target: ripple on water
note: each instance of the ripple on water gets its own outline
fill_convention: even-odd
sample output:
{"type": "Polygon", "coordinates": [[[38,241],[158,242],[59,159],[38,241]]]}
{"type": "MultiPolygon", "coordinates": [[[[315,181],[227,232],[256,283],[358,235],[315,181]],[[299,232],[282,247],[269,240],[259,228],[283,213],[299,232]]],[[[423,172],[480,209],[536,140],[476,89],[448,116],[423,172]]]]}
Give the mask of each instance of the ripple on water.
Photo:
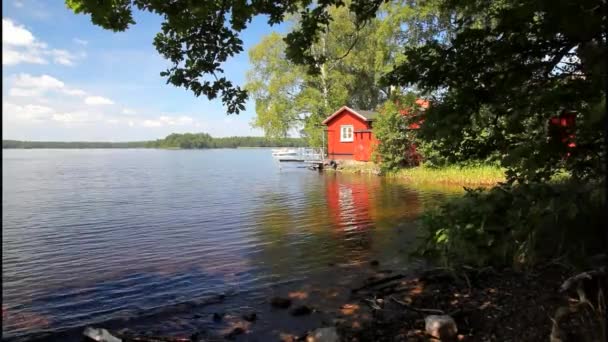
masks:
{"type": "Polygon", "coordinates": [[[379,258],[390,251],[402,250],[403,234],[396,234],[396,225],[407,231],[421,209],[441,199],[445,191],[416,190],[399,183],[375,177],[322,174],[295,167],[278,168],[267,149],[244,150],[167,151],[159,150],[3,150],[3,337],[22,336],[44,330],[64,329],[93,322],[171,308],[180,303],[204,303],[206,299],[227,291],[261,293],[276,284],[311,277],[331,263],[355,263],[379,258]]]}

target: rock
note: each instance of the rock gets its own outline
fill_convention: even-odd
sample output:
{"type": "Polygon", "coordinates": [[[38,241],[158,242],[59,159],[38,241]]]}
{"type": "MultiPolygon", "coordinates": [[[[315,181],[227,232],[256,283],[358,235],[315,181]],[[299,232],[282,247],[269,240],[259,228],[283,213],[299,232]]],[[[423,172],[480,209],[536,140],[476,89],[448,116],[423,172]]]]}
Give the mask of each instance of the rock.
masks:
{"type": "Polygon", "coordinates": [[[339,338],[335,327],[326,327],[324,328],[320,328],[315,330],[308,335],[305,342],[338,342],[339,338]]]}
{"type": "Polygon", "coordinates": [[[193,342],[200,342],[202,341],[202,337],[200,332],[195,332],[190,336],[190,340],[193,342]]]}
{"type": "Polygon", "coordinates": [[[451,316],[447,315],[431,315],[426,317],[425,318],[425,329],[427,334],[442,341],[451,341],[456,339],[457,335],[457,328],[456,324],[454,320],[451,316]]]}
{"type": "Polygon", "coordinates": [[[219,313],[214,313],[213,316],[213,320],[214,322],[218,322],[222,321],[224,315],[219,313]]]}
{"type": "Polygon", "coordinates": [[[105,329],[101,328],[96,328],[88,327],[83,332],[84,336],[88,337],[88,338],[98,342],[122,342],[122,339],[118,338],[114,336],[105,329]]]}
{"type": "Polygon", "coordinates": [[[193,318],[198,319],[202,318],[202,315],[200,314],[195,314],[194,313],[193,318]]]}
{"type": "Polygon", "coordinates": [[[289,307],[291,304],[291,300],[287,298],[275,297],[274,296],[271,300],[271,304],[273,307],[285,309],[289,307]]]}
{"type": "Polygon", "coordinates": [[[242,315],[242,318],[247,321],[250,322],[254,322],[257,318],[257,314],[254,312],[250,313],[247,313],[242,315]]]}
{"type": "Polygon", "coordinates": [[[231,340],[237,338],[235,337],[242,334],[246,332],[245,331],[244,329],[240,327],[235,327],[231,332],[224,336],[226,339],[230,339],[231,340]]]}
{"type": "Polygon", "coordinates": [[[308,315],[312,313],[312,311],[308,306],[304,305],[294,308],[290,313],[294,316],[299,316],[308,315]]]}
{"type": "Polygon", "coordinates": [[[295,342],[297,341],[297,337],[295,336],[294,335],[281,333],[280,336],[280,341],[283,342],[295,342]]]}
{"type": "Polygon", "coordinates": [[[379,261],[377,260],[372,260],[370,263],[371,266],[379,266],[379,261]]]}

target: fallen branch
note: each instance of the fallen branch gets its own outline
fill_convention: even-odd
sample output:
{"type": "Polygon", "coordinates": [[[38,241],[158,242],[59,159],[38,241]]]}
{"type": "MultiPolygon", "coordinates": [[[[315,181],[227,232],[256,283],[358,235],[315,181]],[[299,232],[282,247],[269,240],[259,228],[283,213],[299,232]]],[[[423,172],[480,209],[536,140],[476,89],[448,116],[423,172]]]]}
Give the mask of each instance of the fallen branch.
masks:
{"type": "Polygon", "coordinates": [[[571,277],[564,281],[560,288],[560,292],[564,292],[575,287],[582,281],[592,279],[596,277],[605,275],[605,269],[603,266],[602,268],[581,273],[571,277]]]}
{"type": "Polygon", "coordinates": [[[396,303],[410,310],[421,313],[427,313],[444,315],[444,311],[437,309],[416,308],[404,302],[397,299],[393,296],[388,297],[396,303]]]}
{"type": "Polygon", "coordinates": [[[402,274],[397,274],[399,275],[392,276],[375,281],[364,285],[358,288],[352,289],[351,292],[354,293],[358,292],[362,290],[370,288],[390,282],[399,279],[404,278],[407,276],[402,274]]]}

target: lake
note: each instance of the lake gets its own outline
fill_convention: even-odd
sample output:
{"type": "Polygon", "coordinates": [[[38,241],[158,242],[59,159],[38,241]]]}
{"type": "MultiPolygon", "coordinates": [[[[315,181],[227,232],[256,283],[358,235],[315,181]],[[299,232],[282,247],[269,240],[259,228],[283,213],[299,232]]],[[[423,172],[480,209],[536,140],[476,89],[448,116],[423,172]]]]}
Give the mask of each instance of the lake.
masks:
{"type": "Polygon", "coordinates": [[[223,294],[238,297],[257,298],[277,284],[299,282],[321,277],[330,265],[353,265],[378,260],[390,265],[408,265],[408,252],[414,248],[417,234],[416,218],[423,209],[441,201],[448,193],[442,188],[423,189],[380,177],[315,172],[291,163],[276,163],[268,149],[183,150],[115,149],[111,150],[3,150],[3,215],[2,240],[3,338],[20,339],[44,331],[58,331],[152,311],[159,312],[185,302],[204,303],[204,299],[223,294]]]}

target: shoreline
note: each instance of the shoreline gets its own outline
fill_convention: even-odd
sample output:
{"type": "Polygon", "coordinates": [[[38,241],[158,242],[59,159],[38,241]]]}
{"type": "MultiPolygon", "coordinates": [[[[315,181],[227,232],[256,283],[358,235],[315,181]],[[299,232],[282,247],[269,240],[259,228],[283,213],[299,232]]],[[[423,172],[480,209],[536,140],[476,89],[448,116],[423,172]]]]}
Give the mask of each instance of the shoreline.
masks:
{"type": "MultiPolygon", "coordinates": [[[[134,340],[145,341],[222,341],[226,340],[249,341],[305,341],[319,329],[329,329],[335,332],[341,341],[428,341],[429,336],[425,332],[424,318],[432,314],[448,314],[453,318],[458,328],[457,341],[500,340],[527,341],[548,339],[552,327],[552,318],[558,308],[569,305],[567,297],[558,293],[558,287],[572,271],[558,265],[548,265],[528,273],[520,273],[513,270],[476,269],[463,267],[453,269],[433,268],[427,265],[405,269],[385,267],[381,261],[372,260],[358,265],[344,267],[327,264],[327,273],[352,274],[338,279],[329,287],[319,288],[317,283],[304,283],[298,282],[282,285],[270,290],[265,299],[235,308],[229,304],[231,297],[219,297],[216,302],[203,307],[182,307],[182,311],[163,316],[143,314],[139,317],[127,320],[117,320],[91,325],[96,328],[103,328],[124,341],[134,340]],[[275,304],[278,298],[289,304],[275,304]]],[[[85,326],[26,340],[30,341],[81,341],[85,326]]]]}
{"type": "Polygon", "coordinates": [[[505,181],[504,171],[495,166],[474,166],[460,167],[452,166],[435,168],[421,167],[404,168],[396,171],[391,171],[383,174],[379,166],[372,162],[362,162],[350,160],[337,160],[337,169],[329,167],[324,168],[329,172],[333,172],[349,174],[366,174],[380,176],[393,179],[402,179],[415,184],[437,184],[471,186],[491,186],[505,181]]]}

